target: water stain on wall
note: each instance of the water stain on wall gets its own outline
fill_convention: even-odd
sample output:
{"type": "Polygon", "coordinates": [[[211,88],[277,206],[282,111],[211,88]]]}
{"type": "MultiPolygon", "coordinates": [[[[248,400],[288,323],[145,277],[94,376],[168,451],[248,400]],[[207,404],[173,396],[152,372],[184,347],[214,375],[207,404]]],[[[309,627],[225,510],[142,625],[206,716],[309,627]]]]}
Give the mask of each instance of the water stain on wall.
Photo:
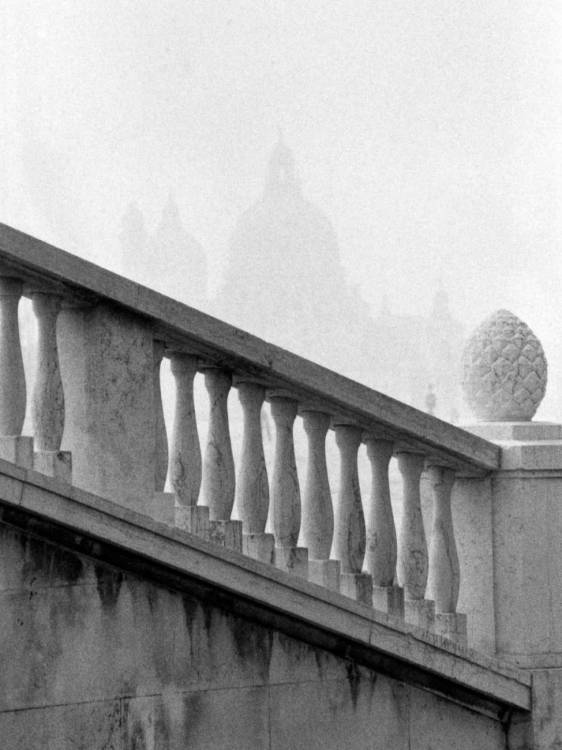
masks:
{"type": "Polygon", "coordinates": [[[22,584],[32,586],[36,583],[44,583],[48,581],[51,585],[59,583],[66,585],[77,583],[83,575],[84,565],[79,556],[63,548],[56,547],[40,539],[22,534],[19,539],[23,555],[22,584]]]}
{"type": "Polygon", "coordinates": [[[105,609],[114,609],[118,600],[123,580],[123,573],[111,569],[101,565],[94,566],[97,583],[97,589],[102,605],[105,609]]]}

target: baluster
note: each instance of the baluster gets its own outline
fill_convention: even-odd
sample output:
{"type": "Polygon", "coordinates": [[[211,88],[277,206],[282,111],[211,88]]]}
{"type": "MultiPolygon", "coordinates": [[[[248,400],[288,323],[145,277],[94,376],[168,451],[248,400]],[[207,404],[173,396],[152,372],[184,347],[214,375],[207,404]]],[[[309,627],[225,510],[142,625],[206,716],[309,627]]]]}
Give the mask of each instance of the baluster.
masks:
{"type": "Polygon", "coordinates": [[[428,470],[428,479],[433,491],[433,518],[429,558],[428,594],[435,602],[435,631],[457,642],[466,642],[467,632],[466,615],[456,612],[460,583],[460,571],[451,510],[451,494],[455,481],[455,470],[438,466],[430,466],[428,470]]]}
{"type": "Polygon", "coordinates": [[[155,434],[155,492],[163,492],[164,490],[168,468],[168,443],[162,402],[160,378],[161,365],[165,351],[165,342],[154,340],[154,361],[153,382],[154,404],[155,434]]]}
{"type": "Polygon", "coordinates": [[[309,560],[309,580],[330,589],[340,591],[340,561],[329,559],[334,536],[334,517],[326,461],[326,437],[330,422],[330,415],[322,412],[302,409],[302,415],[304,428],[308,438],[308,456],[306,481],[302,509],[302,522],[300,539],[302,546],[308,548],[309,560]]]}
{"type": "Polygon", "coordinates": [[[145,499],[145,512],[157,521],[191,530],[190,526],[180,516],[176,511],[176,502],[175,493],[164,492],[169,461],[168,444],[162,401],[160,378],[161,365],[165,352],[165,342],[153,339],[153,417],[154,439],[154,489],[145,499]]]}
{"type": "Polygon", "coordinates": [[[405,615],[407,620],[425,629],[432,629],[434,622],[434,602],[424,599],[428,572],[428,553],[421,509],[420,486],[421,475],[424,469],[424,458],[421,454],[402,452],[398,454],[398,464],[403,480],[403,507],[402,520],[398,544],[398,564],[397,569],[399,585],[403,586],[405,599],[405,615]]]}
{"type": "Polygon", "coordinates": [[[274,554],[274,535],[265,533],[269,507],[269,492],[267,472],[264,453],[261,424],[261,411],[265,396],[265,389],[257,383],[239,380],[237,384],[239,399],[243,409],[244,426],[240,470],[236,490],[235,502],[243,524],[243,549],[245,554],[266,563],[273,564],[274,554]]]}
{"type": "Polygon", "coordinates": [[[60,450],[64,430],[65,414],[64,394],[61,378],[57,342],[57,321],[61,306],[61,299],[59,295],[37,292],[32,295],[34,312],[38,322],[38,341],[35,383],[32,400],[32,421],[35,447],[34,468],[39,472],[71,482],[72,476],[72,461],[70,452],[60,450]]]}
{"type": "Polygon", "coordinates": [[[367,515],[366,531],[367,541],[364,568],[373,577],[373,606],[395,616],[404,618],[404,593],[402,588],[394,585],[397,559],[397,540],[391,501],[388,470],[393,451],[393,442],[381,439],[367,438],[366,443],[368,456],[371,464],[372,478],[372,493],[367,515]]]}
{"type": "Polygon", "coordinates": [[[341,593],[372,607],[372,577],[362,572],[366,543],[366,532],[359,485],[357,459],[362,433],[361,429],[355,426],[346,424],[335,424],[336,442],[340,452],[340,484],[336,512],[333,556],[341,562],[341,593]]]}
{"type": "Polygon", "coordinates": [[[297,400],[274,394],[270,396],[271,410],[276,432],[274,467],[271,488],[271,494],[275,543],[275,564],[282,569],[290,571],[304,578],[308,578],[308,549],[297,546],[301,521],[301,500],[294,448],[293,426],[297,413],[297,400]]]}
{"type": "Polygon", "coordinates": [[[229,427],[227,403],[232,381],[231,374],[213,367],[204,369],[206,387],[209,394],[210,405],[208,434],[203,466],[203,504],[209,507],[211,541],[237,550],[242,552],[242,522],[230,520],[235,497],[235,474],[229,427]]]}
{"type": "Polygon", "coordinates": [[[26,410],[26,388],[19,332],[18,315],[18,307],[22,292],[23,286],[19,279],[7,277],[0,277],[0,458],[16,463],[26,468],[33,468],[33,443],[32,438],[21,436],[26,410]]]}
{"type": "Polygon", "coordinates": [[[174,421],[169,459],[169,481],[175,496],[175,517],[177,526],[205,538],[209,538],[209,508],[197,505],[201,485],[202,471],[201,449],[198,434],[193,391],[193,384],[198,365],[198,358],[192,354],[174,353],[170,356],[171,370],[174,377],[176,391],[174,421]]]}

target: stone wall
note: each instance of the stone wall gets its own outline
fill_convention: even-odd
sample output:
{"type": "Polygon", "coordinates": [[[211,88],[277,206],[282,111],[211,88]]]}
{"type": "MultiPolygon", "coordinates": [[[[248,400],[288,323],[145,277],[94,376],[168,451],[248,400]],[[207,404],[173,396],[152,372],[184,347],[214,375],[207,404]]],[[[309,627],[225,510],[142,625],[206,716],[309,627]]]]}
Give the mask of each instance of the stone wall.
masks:
{"type": "Polygon", "coordinates": [[[256,750],[352,750],[436,750],[500,750],[506,742],[503,726],[494,719],[253,622],[202,601],[68,551],[31,534],[0,525],[0,745],[7,750],[189,750],[201,749],[256,750]]]}

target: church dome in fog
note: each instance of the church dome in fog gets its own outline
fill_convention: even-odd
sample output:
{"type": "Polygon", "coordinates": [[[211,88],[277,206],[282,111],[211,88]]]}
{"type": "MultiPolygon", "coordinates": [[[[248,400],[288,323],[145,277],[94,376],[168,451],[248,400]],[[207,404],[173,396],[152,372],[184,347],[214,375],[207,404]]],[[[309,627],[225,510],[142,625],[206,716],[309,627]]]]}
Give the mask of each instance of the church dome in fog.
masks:
{"type": "Polygon", "coordinates": [[[241,216],[230,240],[228,267],[220,302],[222,313],[233,323],[290,348],[300,343],[312,359],[321,320],[327,330],[343,307],[350,303],[335,230],[321,210],[303,196],[296,173],[293,155],[289,148],[280,140],[270,156],[263,193],[259,200],[241,216]]]}

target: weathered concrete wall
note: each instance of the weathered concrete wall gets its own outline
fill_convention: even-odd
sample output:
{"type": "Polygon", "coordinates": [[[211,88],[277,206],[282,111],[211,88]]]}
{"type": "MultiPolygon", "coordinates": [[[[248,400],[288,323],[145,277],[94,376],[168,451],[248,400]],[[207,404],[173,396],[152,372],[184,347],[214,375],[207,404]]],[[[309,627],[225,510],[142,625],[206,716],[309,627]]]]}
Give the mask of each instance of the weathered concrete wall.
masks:
{"type": "Polygon", "coordinates": [[[497,750],[505,747],[505,734],[499,722],[417,688],[405,684],[193,598],[124,573],[61,549],[34,536],[0,525],[0,746],[10,750],[181,750],[190,749],[267,750],[315,749],[424,750],[497,750]]]}

